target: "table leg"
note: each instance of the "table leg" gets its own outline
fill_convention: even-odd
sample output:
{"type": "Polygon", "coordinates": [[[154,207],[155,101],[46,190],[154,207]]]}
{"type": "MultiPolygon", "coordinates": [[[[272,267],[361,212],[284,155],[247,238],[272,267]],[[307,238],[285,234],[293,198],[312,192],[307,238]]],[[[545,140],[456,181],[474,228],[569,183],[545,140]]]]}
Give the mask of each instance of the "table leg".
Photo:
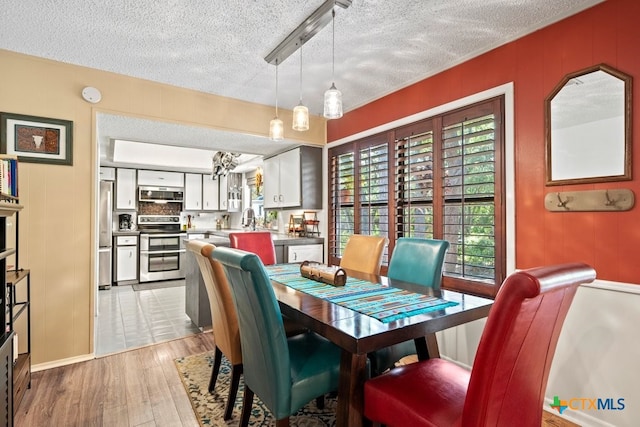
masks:
{"type": "Polygon", "coordinates": [[[360,427],[363,425],[364,407],[364,383],[366,379],[366,370],[367,354],[354,354],[342,349],[341,359],[336,422],[336,427],[360,427]]]}

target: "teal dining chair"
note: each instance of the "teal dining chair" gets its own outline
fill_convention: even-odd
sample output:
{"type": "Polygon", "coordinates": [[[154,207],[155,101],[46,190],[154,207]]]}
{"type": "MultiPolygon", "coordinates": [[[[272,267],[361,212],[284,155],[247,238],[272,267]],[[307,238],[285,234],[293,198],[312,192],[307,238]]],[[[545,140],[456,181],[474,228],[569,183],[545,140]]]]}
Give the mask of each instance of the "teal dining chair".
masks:
{"type": "MultiPolygon", "coordinates": [[[[449,242],[444,240],[402,237],[397,240],[388,268],[387,277],[392,280],[398,280],[420,285],[438,290],[441,286],[442,270],[446,253],[449,247],[449,242]]],[[[410,340],[374,352],[369,354],[372,375],[376,376],[395,365],[397,361],[406,356],[416,353],[416,345],[414,340],[410,340]]],[[[435,341],[435,335],[429,338],[435,341]]]]}
{"type": "MultiPolygon", "coordinates": [[[[246,232],[229,233],[230,247],[243,250],[256,254],[264,265],[272,265],[277,263],[276,251],[272,236],[269,231],[250,231],[246,232]]],[[[292,336],[297,334],[306,332],[306,328],[304,328],[285,316],[283,317],[285,329],[287,336],[292,336]]]]}
{"type": "Polygon", "coordinates": [[[337,390],[338,386],[341,349],[313,332],[309,332],[291,337],[286,336],[279,306],[266,271],[259,257],[252,253],[237,249],[219,247],[211,253],[211,258],[221,263],[231,286],[234,303],[237,310],[243,359],[244,393],[240,426],[248,426],[254,394],[259,397],[276,419],[276,426],[289,426],[289,417],[311,400],[337,390]]]}

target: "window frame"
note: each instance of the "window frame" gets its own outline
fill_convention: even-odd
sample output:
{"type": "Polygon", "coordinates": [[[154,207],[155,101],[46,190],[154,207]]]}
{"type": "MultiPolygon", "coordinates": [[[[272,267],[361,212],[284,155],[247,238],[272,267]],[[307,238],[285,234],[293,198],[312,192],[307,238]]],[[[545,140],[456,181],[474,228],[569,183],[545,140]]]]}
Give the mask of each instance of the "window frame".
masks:
{"type": "MultiPolygon", "coordinates": [[[[507,234],[506,218],[507,214],[506,199],[506,170],[505,159],[507,151],[506,142],[505,93],[473,102],[447,110],[443,110],[426,118],[336,146],[328,148],[328,224],[329,248],[328,261],[333,264],[338,264],[340,260],[332,246],[332,239],[335,233],[332,197],[333,184],[332,167],[334,157],[348,153],[354,153],[354,165],[358,167],[360,150],[386,142],[388,146],[389,195],[388,222],[388,235],[389,241],[388,254],[392,253],[399,230],[397,220],[398,210],[396,204],[396,140],[423,133],[426,128],[433,130],[433,178],[434,193],[432,202],[434,211],[433,220],[434,238],[442,238],[443,228],[443,200],[434,187],[442,186],[441,154],[434,154],[442,148],[442,131],[444,126],[466,116],[481,117],[472,113],[487,111],[495,113],[494,121],[495,125],[494,134],[495,145],[493,162],[495,170],[493,202],[494,206],[495,230],[495,283],[478,280],[471,280],[447,275],[443,276],[443,287],[478,295],[494,297],[507,273],[507,234]]],[[[359,206],[354,206],[354,230],[359,230],[359,206]]],[[[386,264],[382,264],[382,274],[386,274],[386,264]]],[[[359,198],[356,192],[354,205],[358,204],[359,198]]]]}

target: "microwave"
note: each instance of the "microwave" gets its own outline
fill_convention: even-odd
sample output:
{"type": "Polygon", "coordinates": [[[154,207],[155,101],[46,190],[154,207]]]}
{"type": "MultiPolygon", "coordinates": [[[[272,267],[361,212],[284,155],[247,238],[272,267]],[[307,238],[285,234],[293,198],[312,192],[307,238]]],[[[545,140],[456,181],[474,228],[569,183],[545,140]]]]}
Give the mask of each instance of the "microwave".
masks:
{"type": "Polygon", "coordinates": [[[176,187],[162,187],[140,186],[138,189],[138,201],[147,202],[165,203],[170,202],[177,202],[182,203],[184,198],[184,189],[176,187]]]}

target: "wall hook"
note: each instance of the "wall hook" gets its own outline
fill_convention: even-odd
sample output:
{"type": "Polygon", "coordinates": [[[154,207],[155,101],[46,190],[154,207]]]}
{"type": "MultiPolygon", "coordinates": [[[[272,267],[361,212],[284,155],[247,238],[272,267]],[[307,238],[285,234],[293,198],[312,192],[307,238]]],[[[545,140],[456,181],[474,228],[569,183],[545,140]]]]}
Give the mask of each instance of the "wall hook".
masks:
{"type": "Polygon", "coordinates": [[[605,202],[605,206],[616,206],[618,200],[616,199],[612,199],[610,198],[608,190],[605,191],[605,196],[606,200],[605,202]]]}
{"type": "Polygon", "coordinates": [[[557,194],[558,203],[557,207],[561,207],[565,209],[569,210],[569,208],[567,205],[568,203],[571,199],[571,197],[567,197],[567,199],[563,201],[561,197],[559,191],[557,194]]]}

